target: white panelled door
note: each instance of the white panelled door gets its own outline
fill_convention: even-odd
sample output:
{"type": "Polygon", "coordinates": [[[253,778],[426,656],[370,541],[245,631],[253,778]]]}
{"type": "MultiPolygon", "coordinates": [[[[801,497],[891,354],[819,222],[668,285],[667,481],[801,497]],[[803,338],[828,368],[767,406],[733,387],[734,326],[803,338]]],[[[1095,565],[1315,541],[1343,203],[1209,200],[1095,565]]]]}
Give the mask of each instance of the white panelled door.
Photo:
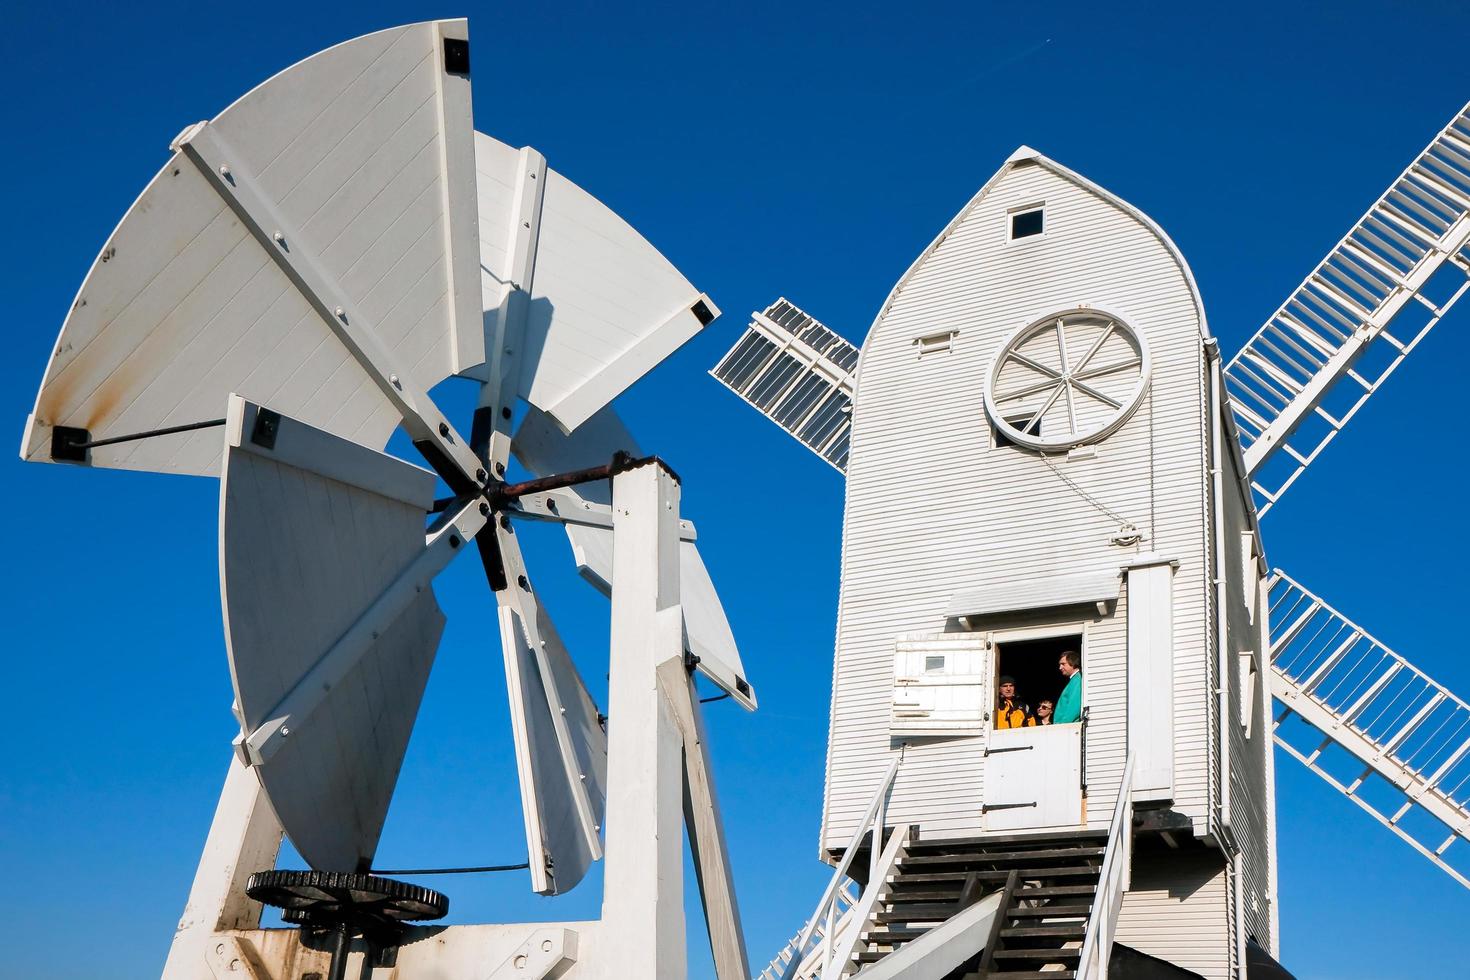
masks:
{"type": "Polygon", "coordinates": [[[1070,724],[991,731],[985,758],[985,800],[982,808],[985,832],[1075,827],[1085,820],[1081,791],[1081,725],[1070,724]]]}

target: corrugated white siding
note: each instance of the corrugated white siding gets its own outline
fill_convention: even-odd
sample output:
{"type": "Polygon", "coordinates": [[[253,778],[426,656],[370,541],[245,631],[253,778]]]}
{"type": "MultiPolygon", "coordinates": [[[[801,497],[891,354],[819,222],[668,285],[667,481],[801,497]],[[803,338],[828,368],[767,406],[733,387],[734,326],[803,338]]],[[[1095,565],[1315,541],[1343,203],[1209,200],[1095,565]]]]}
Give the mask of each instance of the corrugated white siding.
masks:
{"type": "Polygon", "coordinates": [[[1230,975],[1229,895],[1226,867],[1218,852],[1200,851],[1148,855],[1136,853],[1132,875],[1132,888],[1125,895],[1117,925],[1115,941],[1197,973],[1211,980],[1226,980],[1230,975]]]}
{"type": "MultiPolygon", "coordinates": [[[[896,745],[887,730],[894,639],[900,634],[944,629],[946,607],[955,591],[1117,567],[1138,550],[1176,557],[1175,666],[1177,808],[1202,821],[1206,802],[1206,637],[1202,349],[1197,297],[1173,252],[1143,221],[1099,193],[1040,164],[1023,162],[1004,169],[900,285],[866,340],[856,391],[822,844],[839,848],[851,834],[896,745]],[[1143,530],[1148,539],[1135,549],[1108,544],[1118,525],[1066,485],[1033,454],[1013,448],[994,449],[982,398],[987,367],[1007,333],[1041,316],[1084,303],[1122,315],[1146,336],[1154,357],[1153,387],[1136,414],[1089,458],[1055,461],[1071,480],[1143,530]],[[1046,236],[1008,243],[1006,209],[1044,200],[1046,236]],[[917,357],[913,340],[943,330],[957,330],[951,351],[917,357]]],[[[1106,826],[1125,753],[1126,594],[1107,618],[1084,606],[1050,611],[1038,622],[1088,622],[1083,695],[1092,712],[1088,735],[1089,813],[1092,826],[1106,826]]],[[[927,830],[979,831],[984,761],[975,739],[910,745],[889,809],[890,822],[917,822],[927,830]]]]}

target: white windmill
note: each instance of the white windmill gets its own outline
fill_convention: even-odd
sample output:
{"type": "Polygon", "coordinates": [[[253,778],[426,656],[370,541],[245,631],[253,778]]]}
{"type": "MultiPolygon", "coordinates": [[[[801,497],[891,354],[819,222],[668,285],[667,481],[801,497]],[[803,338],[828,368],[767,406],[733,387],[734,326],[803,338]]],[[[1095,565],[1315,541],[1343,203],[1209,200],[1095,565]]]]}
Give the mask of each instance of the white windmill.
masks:
{"type": "Polygon", "coordinates": [[[171,155],[106,242],[68,313],[23,438],[24,459],[220,477],[220,582],[239,739],[165,977],[342,977],[372,956],[397,968],[374,976],[601,977],[684,975],[681,824],[687,822],[718,971],[727,980],[748,974],[691,672],[696,669],[749,709],[756,701],[689,524],[678,519],[679,480],[657,459],[643,458],[609,403],[718,315],[715,305],[622,220],[527,148],[516,150],[472,130],[468,26],[440,20],[380,32],[341,44],[283,71],[173,141],[171,155]],[[380,832],[444,624],[433,578],[473,540],[497,607],[534,891],[563,894],[606,856],[604,918],[582,923],[449,927],[428,944],[402,922],[444,915],[444,895],[370,874],[380,832]],[[608,714],[601,714],[533,590],[514,528],[523,519],[563,523],[582,574],[612,597],[608,714]],[[428,392],[451,376],[478,385],[478,405],[468,431],[451,423],[428,392]],[[381,452],[401,425],[430,470],[381,452]],[[261,900],[281,906],[304,930],[260,930],[261,900]],[[311,870],[274,870],[283,831],[311,870]],[[536,477],[507,483],[512,454],[536,477]]]}
{"type": "Polygon", "coordinates": [[[1257,523],[1470,285],[1470,106],[1432,141],[1233,360],[1222,361],[1185,259],[1153,221],[1124,201],[1027,147],[1016,152],[902,276],[878,314],[860,351],[783,298],[759,313],[712,374],[847,476],[843,555],[821,848],[837,868],[812,917],[761,977],[1047,977],[1268,975],[1278,944],[1272,739],[1463,885],[1470,887],[1470,707],[1265,560],[1257,523]],[[1063,651],[1081,653],[1081,723],[999,729],[997,680],[1007,673],[1031,701],[1057,695],[1063,651]],[[1322,764],[1328,751],[1356,761],[1356,779],[1322,764]]]}

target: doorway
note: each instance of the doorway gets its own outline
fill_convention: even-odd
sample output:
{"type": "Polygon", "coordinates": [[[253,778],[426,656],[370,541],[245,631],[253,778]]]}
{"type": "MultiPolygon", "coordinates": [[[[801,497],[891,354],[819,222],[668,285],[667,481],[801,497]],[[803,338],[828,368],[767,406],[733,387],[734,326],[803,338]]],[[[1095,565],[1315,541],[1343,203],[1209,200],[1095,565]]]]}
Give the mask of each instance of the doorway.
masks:
{"type": "Polygon", "coordinates": [[[1003,640],[996,643],[996,669],[997,691],[999,676],[1010,676],[1015,680],[1017,697],[1026,703],[1033,717],[1041,701],[1048,700],[1054,705],[1067,681],[1059,672],[1057,664],[1060,654],[1067,650],[1082,651],[1083,636],[1079,633],[1032,639],[1003,640]]]}

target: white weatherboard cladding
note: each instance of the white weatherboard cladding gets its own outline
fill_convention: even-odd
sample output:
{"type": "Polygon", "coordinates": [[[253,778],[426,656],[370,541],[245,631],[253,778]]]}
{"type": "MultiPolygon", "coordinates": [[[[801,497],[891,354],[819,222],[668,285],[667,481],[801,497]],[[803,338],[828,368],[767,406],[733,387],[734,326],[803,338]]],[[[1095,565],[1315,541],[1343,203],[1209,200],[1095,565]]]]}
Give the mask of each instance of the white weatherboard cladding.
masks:
{"type": "MultiPolygon", "coordinates": [[[[442,36],[465,37],[463,21],[410,25],[348,41],[287,69],[242,97],[208,124],[232,151],[231,168],[252,178],[292,226],[298,254],[311,253],[420,387],[426,390],[456,370],[456,335],[483,330],[474,283],[474,240],[460,233],[453,204],[472,200],[474,175],[467,149],[472,134],[468,79],[443,72],[442,36]]],[[[222,417],[231,392],[361,444],[382,446],[399,420],[396,412],[270,255],[181,151],[152,180],[109,238],[75,299],[48,367],[21,453],[27,459],[48,460],[52,425],[86,427],[94,439],[222,417]]],[[[92,466],[217,475],[221,444],[217,434],[206,430],[98,448],[91,452],[92,466]]]]}
{"type": "MultiPolygon", "coordinates": [[[[839,848],[852,831],[895,746],[887,731],[894,637],[945,628],[947,607],[954,593],[1121,566],[1140,550],[1163,552],[1181,561],[1175,580],[1176,808],[1203,821],[1206,789],[1206,650],[1202,326],[1197,296],[1174,250],[1142,220],[1097,190],[1037,162],[1023,161],[1005,167],[900,283],[869,334],[859,368],[847,489],[843,568],[822,845],[839,848]],[[1055,460],[1058,469],[1141,530],[1148,540],[1128,548],[1108,544],[1119,522],[1102,514],[1025,450],[993,447],[981,397],[986,370],[1006,335],[1038,317],[1085,303],[1119,313],[1147,336],[1154,357],[1151,388],[1134,416],[1086,457],[1055,460]],[[1006,241],[1006,209],[1044,200],[1048,233],[1018,242],[1006,241]],[[913,339],[955,329],[953,350],[941,357],[913,357],[913,339]]],[[[1107,617],[1088,605],[1050,610],[1029,624],[1086,624],[1083,701],[1091,710],[1087,761],[1090,826],[1105,828],[1125,759],[1127,591],[1107,617]]],[[[984,786],[978,739],[910,744],[889,809],[889,823],[918,823],[927,831],[979,832],[984,786]]]]}
{"type": "MultiPolygon", "coordinates": [[[[433,475],[373,450],[283,420],[274,448],[254,444],[248,423],[241,432],[240,403],[233,410],[221,482],[220,571],[225,636],[239,717],[245,736],[258,728],[383,590],[424,550],[424,515],[433,498],[433,475]]],[[[353,666],[323,695],[317,707],[256,770],[272,806],[296,848],[314,869],[351,872],[372,858],[444,624],[431,588],[425,588],[380,632],[353,666]]]]}
{"type": "MultiPolygon", "coordinates": [[[[1263,614],[1252,615],[1264,589],[1233,573],[1227,577],[1226,603],[1229,703],[1228,720],[1230,743],[1230,822],[1241,853],[1243,928],[1266,949],[1274,949],[1276,940],[1269,903],[1275,901],[1271,863],[1276,859],[1267,834],[1271,791],[1268,782],[1268,755],[1273,749],[1271,739],[1270,699],[1261,691],[1269,674],[1261,651],[1269,648],[1263,614]],[[1253,691],[1243,689],[1239,660],[1242,653],[1253,654],[1258,679],[1253,691]],[[1250,717],[1249,736],[1239,719],[1250,717]],[[1248,697],[1255,703],[1243,706],[1248,697]]],[[[1245,552],[1255,544],[1248,515],[1249,507],[1233,453],[1224,460],[1225,569],[1245,568],[1252,577],[1262,574],[1253,554],[1245,552]]]]}
{"type": "Polygon", "coordinates": [[[1213,980],[1230,979],[1230,905],[1226,866],[1218,852],[1202,851],[1192,852],[1169,851],[1144,855],[1135,851],[1130,889],[1125,895],[1116,926],[1115,941],[1213,980]]]}
{"type": "MultiPolygon", "coordinates": [[[[703,328],[692,308],[703,301],[711,318],[719,312],[659,251],[609,208],[558,172],[548,170],[535,246],[534,272],[521,347],[519,395],[552,416],[565,431],[573,430],[703,328]]],[[[479,132],[475,136],[484,310],[498,310],[505,282],[524,287],[510,271],[510,214],[521,177],[519,152],[479,132]]]]}

